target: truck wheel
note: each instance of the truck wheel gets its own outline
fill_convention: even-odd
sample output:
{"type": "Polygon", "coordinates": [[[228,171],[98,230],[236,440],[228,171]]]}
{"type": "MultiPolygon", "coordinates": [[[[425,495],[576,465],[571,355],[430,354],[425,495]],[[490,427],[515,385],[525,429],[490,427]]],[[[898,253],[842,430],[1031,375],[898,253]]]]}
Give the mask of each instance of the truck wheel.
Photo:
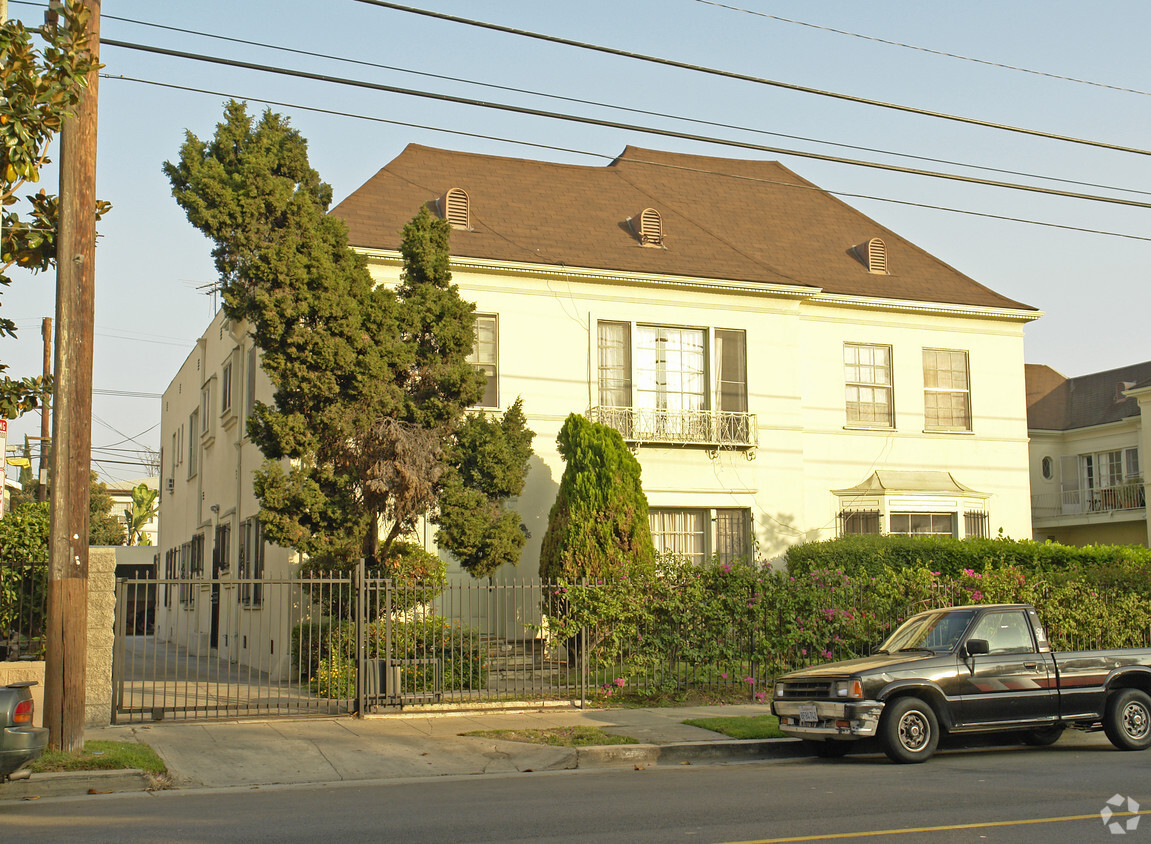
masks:
{"type": "Polygon", "coordinates": [[[1064,729],[1063,725],[1053,725],[1051,726],[1027,731],[1022,734],[1022,739],[1025,744],[1038,747],[1048,746],[1057,742],[1063,733],[1064,729]]]}
{"type": "Polygon", "coordinates": [[[1139,689],[1127,688],[1112,694],[1108,699],[1103,724],[1107,737],[1116,748],[1123,750],[1143,750],[1151,746],[1151,697],[1139,689]]]}
{"type": "Polygon", "coordinates": [[[885,708],[879,730],[883,751],[895,763],[923,763],[932,756],[938,744],[939,734],[938,720],[930,705],[917,697],[901,697],[893,701],[885,708]]]}
{"type": "Polygon", "coordinates": [[[814,755],[821,758],[841,758],[849,752],[851,742],[841,741],[804,740],[804,747],[814,755]]]}

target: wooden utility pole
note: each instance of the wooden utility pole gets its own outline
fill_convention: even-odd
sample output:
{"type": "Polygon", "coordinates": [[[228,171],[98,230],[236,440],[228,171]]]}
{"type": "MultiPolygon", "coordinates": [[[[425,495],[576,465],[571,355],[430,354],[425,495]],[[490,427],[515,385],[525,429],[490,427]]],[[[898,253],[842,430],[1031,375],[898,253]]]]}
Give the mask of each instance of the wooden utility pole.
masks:
{"type": "MultiPolygon", "coordinates": [[[[83,749],[85,710],[85,669],[87,656],[89,497],[91,454],[91,405],[94,317],[95,192],[98,70],[93,68],[88,77],[88,86],[73,115],[64,121],[60,137],[60,187],[57,244],[57,274],[54,406],[51,441],[48,612],[44,724],[50,729],[49,747],[73,753],[83,749]]],[[[87,45],[95,60],[99,56],[100,0],[79,0],[91,10],[87,45]]]]}
{"type": "MultiPolygon", "coordinates": [[[[37,500],[42,502],[47,500],[48,480],[48,470],[50,455],[50,424],[51,394],[46,390],[42,398],[41,413],[40,455],[38,474],[37,500]]],[[[42,322],[43,356],[43,380],[47,385],[52,369],[52,317],[45,317],[42,322]]]]}

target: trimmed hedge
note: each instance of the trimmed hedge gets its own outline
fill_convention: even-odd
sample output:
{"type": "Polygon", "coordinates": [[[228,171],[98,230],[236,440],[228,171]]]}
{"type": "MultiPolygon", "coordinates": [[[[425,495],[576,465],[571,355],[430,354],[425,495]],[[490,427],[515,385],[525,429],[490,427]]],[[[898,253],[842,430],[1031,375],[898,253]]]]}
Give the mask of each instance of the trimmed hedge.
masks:
{"type": "MultiPolygon", "coordinates": [[[[1068,577],[1068,570],[1028,571],[1013,565],[960,569],[953,577],[923,565],[867,566],[873,573],[828,568],[784,573],[753,565],[712,563],[701,566],[666,562],[657,576],[623,578],[591,585],[558,586],[550,602],[548,632],[568,642],[583,626],[589,630],[585,658],[595,677],[605,671],[631,689],[657,690],[694,684],[741,685],[759,691],[778,674],[803,665],[866,655],[909,615],[932,607],[986,603],[1030,603],[1037,607],[1054,648],[1064,650],[1142,646],[1151,642],[1151,597],[1146,591],[1068,577]]],[[[1115,563],[1125,579],[1133,575],[1121,565],[1137,565],[1135,560],[1115,563]]]]}
{"type": "Polygon", "coordinates": [[[1062,583],[1076,580],[1108,588],[1128,590],[1151,596],[1151,549],[1140,546],[1068,546],[1055,543],[1005,539],[957,539],[946,537],[852,536],[792,546],[786,555],[788,573],[795,575],[818,570],[840,570],[849,575],[875,575],[885,570],[925,569],[955,578],[965,570],[982,572],[1010,567],[1062,583]]]}

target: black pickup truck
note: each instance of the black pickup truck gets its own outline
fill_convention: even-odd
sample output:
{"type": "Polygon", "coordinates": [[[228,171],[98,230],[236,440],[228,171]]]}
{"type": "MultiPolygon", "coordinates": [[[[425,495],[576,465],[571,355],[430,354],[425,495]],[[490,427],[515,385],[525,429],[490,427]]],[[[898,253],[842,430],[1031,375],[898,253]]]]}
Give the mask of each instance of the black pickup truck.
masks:
{"type": "Polygon", "coordinates": [[[817,756],[838,757],[859,746],[857,740],[877,737],[886,755],[897,763],[925,762],[936,750],[941,734],[1017,731],[1029,744],[1053,744],[1066,727],[1090,730],[1103,729],[1115,748],[1140,751],[1151,746],[1151,648],[1053,653],[1034,607],[1015,604],[966,606],[928,611],[909,618],[871,656],[809,667],[783,675],[775,683],[772,708],[784,733],[803,739],[817,756]]]}

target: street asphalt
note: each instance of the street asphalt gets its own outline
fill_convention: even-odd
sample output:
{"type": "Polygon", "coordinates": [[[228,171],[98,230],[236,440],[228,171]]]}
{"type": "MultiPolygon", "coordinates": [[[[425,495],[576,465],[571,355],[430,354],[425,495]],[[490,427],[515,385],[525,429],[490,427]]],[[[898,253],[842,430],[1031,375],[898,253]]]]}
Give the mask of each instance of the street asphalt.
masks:
{"type": "MultiPolygon", "coordinates": [[[[402,779],[455,775],[508,774],[596,767],[701,764],[789,758],[808,754],[795,739],[739,740],[681,723],[687,719],[762,715],[770,711],[766,705],[732,705],[630,709],[579,709],[573,707],[452,713],[430,711],[384,715],[231,721],[160,722],[86,729],[85,740],[139,741],[152,747],[168,766],[168,776],[158,779],[137,771],[37,774],[0,785],[0,801],[152,790],[162,788],[219,788],[402,779]],[[566,748],[460,735],[481,730],[570,727],[578,725],[601,727],[605,732],[633,737],[639,744],[566,748]]],[[[1107,743],[1101,733],[1066,732],[1060,743],[1107,743]]]]}

